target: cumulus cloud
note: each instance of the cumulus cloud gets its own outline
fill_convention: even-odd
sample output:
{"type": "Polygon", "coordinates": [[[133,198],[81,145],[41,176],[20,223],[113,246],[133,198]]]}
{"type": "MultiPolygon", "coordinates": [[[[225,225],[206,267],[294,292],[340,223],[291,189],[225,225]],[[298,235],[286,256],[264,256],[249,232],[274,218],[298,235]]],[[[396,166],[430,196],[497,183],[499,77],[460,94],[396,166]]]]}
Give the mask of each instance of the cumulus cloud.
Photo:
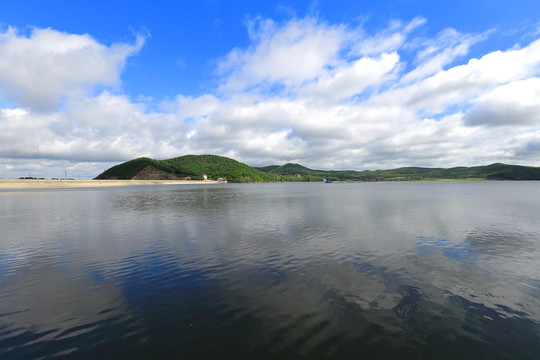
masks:
{"type": "Polygon", "coordinates": [[[220,70],[222,74],[227,74],[224,90],[241,90],[251,86],[273,83],[281,83],[287,86],[294,86],[316,78],[325,67],[335,65],[339,59],[338,55],[343,43],[348,37],[344,26],[321,24],[311,17],[295,21],[291,21],[281,26],[271,20],[256,19],[249,22],[249,33],[253,44],[246,49],[233,49],[220,64],[220,70]]]}
{"type": "Polygon", "coordinates": [[[415,67],[401,78],[401,83],[407,83],[430,76],[442,70],[458,58],[465,55],[469,52],[470,47],[486,38],[490,31],[483,34],[477,35],[462,34],[454,29],[445,29],[438,34],[435,39],[420,39],[417,43],[409,45],[412,47],[418,46],[420,49],[417,53],[415,61],[415,67]]]}
{"type": "Polygon", "coordinates": [[[13,174],[37,158],[41,165],[80,168],[86,167],[91,178],[112,164],[140,156],[167,158],[190,153],[207,153],[229,156],[255,166],[296,162],[308,166],[329,169],[369,169],[405,166],[429,166],[448,167],[486,164],[496,162],[537,165],[540,146],[540,40],[506,49],[498,49],[477,58],[467,57],[472,46],[490,36],[491,30],[478,34],[466,34],[453,29],[444,29],[431,39],[415,35],[427,19],[416,18],[408,22],[395,21],[377,33],[369,33],[361,27],[321,22],[314,16],[281,23],[259,18],[248,21],[247,30],[252,43],[247,47],[234,49],[217,61],[217,89],[201,95],[178,94],[155,106],[115,92],[126,59],[141,49],[144,39],[139,39],[134,45],[122,44],[106,46],[86,35],[71,35],[48,29],[35,29],[27,38],[10,29],[3,34],[0,43],[0,91],[18,106],[0,109],[0,157],[4,158],[0,174],[13,174]],[[19,75],[7,73],[17,65],[19,75]],[[89,91],[97,85],[105,90],[89,91]]]}
{"type": "Polygon", "coordinates": [[[402,21],[396,20],[392,21],[387,28],[370,36],[363,28],[356,29],[355,33],[351,34],[354,41],[351,45],[351,54],[358,56],[371,56],[395,51],[402,47],[405,43],[408,35],[418,28],[426,23],[426,19],[421,17],[417,17],[405,25],[402,21]]]}
{"type": "Polygon", "coordinates": [[[439,71],[428,77],[383,93],[374,100],[383,103],[388,102],[391,98],[398,99],[406,105],[419,110],[425,110],[436,114],[444,111],[450,106],[463,105],[500,85],[533,77],[539,73],[540,57],[540,39],[523,48],[492,52],[478,59],[474,58],[469,60],[466,64],[455,66],[448,69],[439,71]]]}
{"type": "Polygon", "coordinates": [[[474,102],[474,106],[469,110],[465,116],[465,124],[473,126],[477,125],[494,126],[533,126],[540,127],[540,78],[535,77],[502,85],[485,94],[478,97],[474,102]]]}
{"type": "Polygon", "coordinates": [[[96,85],[112,86],[119,83],[121,71],[127,57],[139,51],[145,40],[139,36],[135,45],[117,44],[108,47],[99,43],[89,35],[79,35],[63,33],[52,29],[42,29],[34,28],[29,36],[21,34],[14,28],[8,28],[5,32],[0,34],[0,84],[3,95],[18,106],[40,111],[47,111],[56,108],[63,96],[84,95],[96,85]]]}
{"type": "Polygon", "coordinates": [[[396,52],[392,53],[382,53],[378,58],[364,57],[342,66],[333,71],[329,71],[323,74],[316,80],[301,90],[302,95],[313,97],[321,101],[334,103],[334,102],[350,98],[356,95],[360,95],[366,87],[377,85],[385,82],[391,78],[392,72],[397,66],[399,62],[399,55],[396,52]]]}
{"type": "Polygon", "coordinates": [[[540,130],[536,130],[538,131],[529,132],[516,136],[507,146],[516,159],[523,158],[538,158],[540,155],[540,130]]]}

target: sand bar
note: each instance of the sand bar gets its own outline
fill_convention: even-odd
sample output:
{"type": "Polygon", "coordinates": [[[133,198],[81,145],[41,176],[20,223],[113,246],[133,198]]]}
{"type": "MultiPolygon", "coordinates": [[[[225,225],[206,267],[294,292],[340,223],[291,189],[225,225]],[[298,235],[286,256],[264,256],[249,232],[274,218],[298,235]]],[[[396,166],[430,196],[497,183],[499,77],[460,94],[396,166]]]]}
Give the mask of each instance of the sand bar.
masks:
{"type": "Polygon", "coordinates": [[[111,187],[134,186],[162,185],[207,184],[222,184],[227,182],[225,181],[208,181],[186,180],[60,180],[38,179],[0,179],[0,189],[28,189],[51,188],[75,188],[98,187],[111,187]]]}

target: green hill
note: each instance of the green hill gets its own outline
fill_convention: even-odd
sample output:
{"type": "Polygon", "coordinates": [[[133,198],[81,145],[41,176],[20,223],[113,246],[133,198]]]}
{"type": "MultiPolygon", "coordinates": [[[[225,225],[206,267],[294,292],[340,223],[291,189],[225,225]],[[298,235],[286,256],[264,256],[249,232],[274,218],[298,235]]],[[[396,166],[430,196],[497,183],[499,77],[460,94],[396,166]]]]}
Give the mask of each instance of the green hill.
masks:
{"type": "Polygon", "coordinates": [[[127,180],[132,179],[142,172],[149,175],[153,179],[177,179],[188,178],[194,180],[203,180],[203,174],[207,174],[208,179],[214,179],[223,178],[230,182],[251,182],[272,181],[275,177],[264,172],[257,170],[235,160],[229,158],[213,155],[187,155],[165,160],[156,160],[144,157],[135,159],[112,167],[100,174],[94,179],[123,179],[127,180]]]}
{"type": "Polygon", "coordinates": [[[473,179],[496,180],[540,180],[540,168],[496,163],[491,165],[474,167],[436,168],[408,167],[387,170],[361,171],[346,170],[340,171],[332,171],[316,170],[310,169],[298,164],[289,163],[282,166],[270,166],[258,169],[277,175],[287,176],[297,174],[301,175],[302,178],[306,177],[310,181],[325,178],[333,180],[373,181],[382,180],[392,181],[415,180],[464,180],[473,179]]]}
{"type": "Polygon", "coordinates": [[[301,165],[293,163],[288,163],[286,164],[278,167],[271,170],[270,172],[275,174],[290,175],[300,174],[301,175],[312,175],[317,172],[315,171],[307,168],[301,165]]]}
{"type": "Polygon", "coordinates": [[[272,170],[281,166],[277,165],[269,165],[271,166],[259,167],[253,167],[253,168],[267,173],[271,173],[272,170]]]}
{"type": "Polygon", "coordinates": [[[133,178],[137,173],[143,169],[148,166],[153,166],[159,168],[156,160],[144,157],[141,157],[112,167],[100,174],[94,179],[114,179],[127,180],[133,178]]]}
{"type": "MultiPolygon", "coordinates": [[[[277,181],[321,181],[325,178],[333,177],[333,175],[328,175],[332,173],[331,171],[327,171],[313,170],[303,166],[299,164],[292,163],[288,163],[282,166],[274,165],[256,168],[259,170],[272,174],[280,180],[277,181]]],[[[336,177],[334,177],[335,180],[340,180],[336,177]]]]}
{"type": "Polygon", "coordinates": [[[320,181],[327,179],[334,181],[384,181],[429,180],[465,180],[472,179],[495,180],[540,180],[540,168],[496,163],[487,166],[442,168],[405,167],[387,170],[361,171],[348,170],[336,171],[315,170],[310,169],[299,164],[290,163],[280,166],[276,165],[254,168],[229,158],[213,155],[187,155],[165,160],[158,160],[142,157],[114,166],[100,174],[96,179],[184,179],[203,180],[203,174],[207,174],[208,179],[214,179],[223,178],[230,182],[320,181]]]}

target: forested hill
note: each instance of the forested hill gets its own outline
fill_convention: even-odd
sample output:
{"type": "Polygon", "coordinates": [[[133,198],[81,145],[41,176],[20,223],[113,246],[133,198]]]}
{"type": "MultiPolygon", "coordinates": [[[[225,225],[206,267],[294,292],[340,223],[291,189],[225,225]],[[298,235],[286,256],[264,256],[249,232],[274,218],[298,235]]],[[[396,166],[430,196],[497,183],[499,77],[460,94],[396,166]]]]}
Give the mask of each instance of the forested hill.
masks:
{"type": "Polygon", "coordinates": [[[472,167],[436,168],[406,167],[388,170],[358,171],[351,170],[337,171],[313,170],[298,164],[289,163],[281,166],[277,165],[255,168],[226,157],[211,155],[187,155],[165,160],[157,160],[144,157],[128,161],[110,168],[95,178],[98,179],[183,179],[202,180],[205,173],[210,180],[222,178],[230,182],[262,182],[285,181],[321,181],[325,179],[336,181],[340,180],[365,181],[395,181],[418,180],[469,180],[473,179],[494,180],[540,180],[540,168],[496,163],[491,165],[472,167]]]}
{"type": "Polygon", "coordinates": [[[203,174],[206,174],[209,180],[215,180],[222,178],[230,182],[256,182],[273,181],[274,177],[273,175],[260,171],[246,165],[230,158],[213,155],[187,155],[165,160],[157,160],[144,157],[135,159],[115,166],[110,168],[99,175],[94,179],[121,179],[125,180],[134,179],[180,179],[203,180],[203,174]]]}
{"type": "Polygon", "coordinates": [[[325,178],[332,180],[380,181],[434,180],[468,180],[472,179],[495,180],[540,180],[540,168],[496,163],[491,165],[472,167],[436,168],[406,167],[388,170],[358,171],[349,170],[337,171],[312,170],[301,165],[289,163],[282,166],[271,166],[255,168],[276,175],[294,175],[313,180],[325,178]]]}

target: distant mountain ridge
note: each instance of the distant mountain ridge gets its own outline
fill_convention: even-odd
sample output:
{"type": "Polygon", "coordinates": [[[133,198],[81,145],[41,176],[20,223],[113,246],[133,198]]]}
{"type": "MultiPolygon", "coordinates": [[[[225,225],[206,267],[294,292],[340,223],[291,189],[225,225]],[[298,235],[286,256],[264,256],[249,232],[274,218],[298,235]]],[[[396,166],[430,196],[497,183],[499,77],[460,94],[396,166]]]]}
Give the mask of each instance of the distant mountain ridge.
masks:
{"type": "Polygon", "coordinates": [[[496,163],[486,166],[442,168],[405,167],[387,170],[366,170],[362,171],[346,170],[335,171],[315,170],[310,169],[298,164],[290,163],[281,166],[269,166],[257,169],[274,174],[287,175],[296,175],[318,177],[323,177],[332,180],[346,180],[369,181],[386,180],[390,181],[409,180],[435,180],[439,179],[452,180],[482,179],[487,180],[540,180],[540,168],[534,167],[496,163]]]}
{"type": "Polygon", "coordinates": [[[160,179],[164,180],[183,179],[202,180],[205,173],[209,179],[216,180],[222,178],[230,182],[268,182],[291,181],[321,181],[325,179],[336,181],[394,181],[417,180],[469,180],[473,179],[494,180],[540,180],[540,168],[497,163],[485,166],[468,167],[440,168],[406,167],[387,170],[372,170],[358,171],[350,170],[330,171],[310,169],[299,164],[289,163],[282,165],[273,165],[262,167],[252,167],[229,158],[215,155],[187,155],[165,160],[157,160],[145,157],[137,158],[109,168],[94,179],[121,179],[125,180],[134,179],[160,179]]]}

